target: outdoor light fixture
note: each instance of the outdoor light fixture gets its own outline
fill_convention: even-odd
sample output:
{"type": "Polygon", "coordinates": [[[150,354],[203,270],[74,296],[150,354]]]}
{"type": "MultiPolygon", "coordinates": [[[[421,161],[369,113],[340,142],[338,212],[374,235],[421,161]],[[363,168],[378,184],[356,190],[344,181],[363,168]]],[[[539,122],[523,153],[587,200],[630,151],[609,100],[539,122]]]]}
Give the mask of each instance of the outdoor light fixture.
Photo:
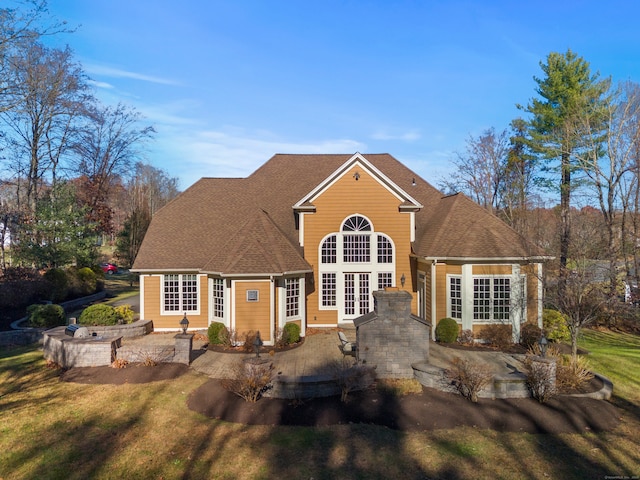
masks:
{"type": "Polygon", "coordinates": [[[401,286],[403,287],[405,286],[406,278],[404,274],[405,273],[403,273],[400,280],[401,282],[401,286]]]}
{"type": "Polygon", "coordinates": [[[255,350],[256,354],[256,358],[259,358],[259,354],[260,348],[263,344],[263,341],[261,340],[260,333],[261,332],[257,331],[256,337],[253,343],[255,350]]]}
{"type": "Polygon", "coordinates": [[[541,337],[538,343],[539,343],[540,348],[542,357],[545,357],[548,344],[548,341],[543,332],[541,336],[541,337]]]}
{"type": "Polygon", "coordinates": [[[187,320],[186,311],[184,315],[184,316],[180,322],[179,322],[183,332],[183,334],[186,334],[189,323],[188,318],[187,320]]]}
{"type": "Polygon", "coordinates": [[[356,172],[353,176],[357,182],[359,180],[360,176],[359,172],[356,172]]]}
{"type": "Polygon", "coordinates": [[[414,177],[412,180],[412,186],[416,186],[416,181],[414,177]]]}

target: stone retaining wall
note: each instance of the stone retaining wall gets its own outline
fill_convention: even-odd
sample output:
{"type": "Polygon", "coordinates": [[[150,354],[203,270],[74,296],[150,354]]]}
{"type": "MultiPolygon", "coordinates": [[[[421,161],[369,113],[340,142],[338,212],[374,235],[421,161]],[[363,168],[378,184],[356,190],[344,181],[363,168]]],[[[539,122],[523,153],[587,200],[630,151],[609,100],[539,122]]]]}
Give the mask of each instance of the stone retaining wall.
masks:
{"type": "Polygon", "coordinates": [[[122,337],[123,338],[138,337],[149,334],[153,331],[153,324],[151,320],[139,320],[130,324],[126,324],[109,326],[87,326],[89,333],[106,338],[122,337]]]}
{"type": "Polygon", "coordinates": [[[116,359],[116,351],[121,343],[121,337],[103,339],[98,337],[80,338],[75,338],[65,334],[65,327],[61,326],[45,331],[43,335],[43,345],[44,357],[46,360],[54,362],[64,368],[79,367],[90,367],[110,365],[116,359]]]}

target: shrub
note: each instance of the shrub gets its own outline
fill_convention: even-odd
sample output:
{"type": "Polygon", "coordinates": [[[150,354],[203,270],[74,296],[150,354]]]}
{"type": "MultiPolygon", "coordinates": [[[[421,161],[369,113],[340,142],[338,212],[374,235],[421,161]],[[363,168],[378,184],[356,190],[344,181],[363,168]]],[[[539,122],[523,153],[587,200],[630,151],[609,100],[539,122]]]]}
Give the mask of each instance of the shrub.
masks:
{"type": "Polygon", "coordinates": [[[338,360],[332,364],[333,373],[333,377],[341,390],[341,402],[346,403],[350,392],[356,390],[361,390],[372,384],[375,378],[375,369],[361,364],[351,364],[343,359],[342,361],[338,360]]]}
{"type": "Polygon", "coordinates": [[[241,343],[242,350],[246,352],[255,352],[255,346],[254,344],[257,337],[257,332],[253,331],[247,331],[242,333],[241,340],[238,341],[241,343]]]}
{"type": "Polygon", "coordinates": [[[550,367],[548,363],[533,360],[532,356],[527,356],[525,359],[524,364],[526,371],[527,385],[530,390],[533,397],[541,403],[545,402],[557,392],[555,379],[552,377],[550,367]]]}
{"type": "Polygon", "coordinates": [[[66,274],[68,287],[68,298],[77,298],[85,295],[83,288],[82,282],[78,273],[78,269],[75,267],[69,267],[63,272],[66,274]]]}
{"type": "Polygon", "coordinates": [[[221,382],[224,388],[239,396],[248,402],[256,402],[261,396],[263,392],[270,388],[274,373],[274,367],[271,362],[255,363],[240,361],[236,365],[233,371],[232,378],[225,379],[221,382]]]}
{"type": "Polygon", "coordinates": [[[530,348],[534,345],[538,343],[541,337],[542,330],[536,325],[532,323],[526,323],[522,325],[520,337],[520,342],[524,347],[530,348]]]}
{"type": "Polygon", "coordinates": [[[493,380],[493,374],[488,364],[474,363],[468,360],[463,360],[459,357],[454,357],[452,364],[452,368],[445,370],[445,378],[450,381],[452,386],[464,397],[475,403],[478,401],[478,393],[493,380]]]}
{"type": "Polygon", "coordinates": [[[460,333],[458,340],[459,343],[467,345],[472,345],[474,342],[474,335],[472,330],[468,329],[463,329],[460,333]]]}
{"type": "Polygon", "coordinates": [[[54,304],[49,304],[45,305],[39,304],[28,306],[27,311],[29,318],[29,324],[33,327],[38,327],[51,328],[57,326],[66,325],[66,318],[64,310],[62,306],[54,304]]]}
{"type": "Polygon", "coordinates": [[[129,304],[123,304],[125,305],[116,306],[115,311],[118,318],[118,323],[132,323],[134,319],[135,314],[133,310],[129,304]]]}
{"type": "Polygon", "coordinates": [[[68,297],[69,289],[69,281],[67,275],[64,270],[57,268],[53,268],[45,272],[43,276],[50,288],[50,292],[49,299],[55,303],[64,301],[68,297]]]}
{"type": "Polygon", "coordinates": [[[504,349],[508,347],[512,344],[512,335],[509,326],[496,324],[492,324],[484,327],[480,332],[480,337],[490,344],[500,349],[504,349]]]}
{"type": "Polygon", "coordinates": [[[97,286],[97,278],[95,273],[88,267],[84,267],[77,271],[77,276],[80,282],[80,291],[81,295],[90,295],[96,292],[97,286]]]}
{"type": "Polygon", "coordinates": [[[436,335],[436,340],[443,343],[455,343],[458,337],[459,329],[457,322],[451,318],[443,318],[438,322],[435,333],[436,335]]]}
{"type": "Polygon", "coordinates": [[[79,318],[78,323],[82,325],[99,325],[103,326],[114,325],[118,324],[118,316],[114,307],[103,304],[96,304],[88,307],[83,311],[79,318]]]}
{"type": "Polygon", "coordinates": [[[557,342],[568,342],[570,339],[570,332],[567,323],[566,316],[556,310],[550,309],[543,309],[543,326],[546,337],[550,340],[557,342]]]}
{"type": "Polygon", "coordinates": [[[558,358],[557,363],[556,380],[558,389],[563,392],[569,392],[580,388],[585,383],[589,381],[593,378],[593,374],[591,373],[588,360],[582,356],[577,356],[574,361],[570,355],[563,355],[558,358]]]}
{"type": "Polygon", "coordinates": [[[289,344],[298,343],[300,340],[300,326],[295,323],[286,323],[283,328],[283,336],[287,335],[286,336],[286,343],[289,344]]]}
{"type": "Polygon", "coordinates": [[[219,322],[212,322],[209,326],[207,332],[210,345],[225,345],[225,337],[229,338],[228,337],[228,332],[226,327],[223,323],[219,322]]]}

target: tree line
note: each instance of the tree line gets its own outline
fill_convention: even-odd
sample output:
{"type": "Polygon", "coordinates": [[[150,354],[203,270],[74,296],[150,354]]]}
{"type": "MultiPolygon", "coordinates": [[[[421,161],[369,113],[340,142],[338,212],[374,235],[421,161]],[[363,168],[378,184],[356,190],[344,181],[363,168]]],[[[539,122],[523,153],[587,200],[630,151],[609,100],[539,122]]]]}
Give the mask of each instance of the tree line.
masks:
{"type": "Polygon", "coordinates": [[[65,22],[58,21],[49,15],[46,0],[31,0],[22,4],[22,8],[0,8],[0,266],[3,272],[10,266],[58,267],[67,265],[90,266],[99,262],[99,246],[103,239],[117,243],[117,254],[123,265],[131,265],[153,213],[178,194],[178,180],[143,161],[146,143],[153,140],[155,131],[134,108],[125,104],[104,105],[96,97],[89,78],[69,47],[52,47],[50,39],[61,33],[73,33],[65,22]]]}
{"type": "Polygon", "coordinates": [[[592,72],[588,62],[572,50],[562,53],[552,52],[540,64],[542,75],[534,77],[536,85],[535,94],[526,104],[517,105],[523,116],[515,119],[503,130],[489,128],[476,137],[470,136],[463,151],[456,154],[453,177],[439,184],[446,192],[461,191],[501,218],[534,243],[544,248],[556,260],[548,264],[548,303],[573,316],[577,324],[584,324],[601,315],[612,315],[621,297],[638,286],[640,275],[640,85],[630,81],[614,83],[611,78],[592,72]]]}

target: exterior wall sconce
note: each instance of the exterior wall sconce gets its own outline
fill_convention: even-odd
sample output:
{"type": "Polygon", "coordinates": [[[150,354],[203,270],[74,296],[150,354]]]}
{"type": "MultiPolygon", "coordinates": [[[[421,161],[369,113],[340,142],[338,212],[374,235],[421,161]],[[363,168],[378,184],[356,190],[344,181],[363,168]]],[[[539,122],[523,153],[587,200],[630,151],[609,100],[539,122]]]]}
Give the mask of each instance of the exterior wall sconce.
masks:
{"type": "Polygon", "coordinates": [[[359,172],[356,172],[353,176],[356,181],[358,181],[360,177],[360,176],[359,172]]]}
{"type": "Polygon", "coordinates": [[[406,278],[404,273],[403,273],[400,279],[401,285],[403,287],[405,286],[406,278]]]}
{"type": "Polygon", "coordinates": [[[183,334],[186,334],[188,328],[189,322],[186,315],[186,311],[184,315],[184,316],[180,322],[179,322],[182,329],[183,334]]]}
{"type": "Polygon", "coordinates": [[[543,332],[542,335],[538,342],[540,347],[542,357],[545,357],[548,345],[548,341],[545,336],[543,332]]]}
{"type": "Polygon", "coordinates": [[[416,181],[414,177],[412,180],[412,186],[416,186],[416,181]]]}

